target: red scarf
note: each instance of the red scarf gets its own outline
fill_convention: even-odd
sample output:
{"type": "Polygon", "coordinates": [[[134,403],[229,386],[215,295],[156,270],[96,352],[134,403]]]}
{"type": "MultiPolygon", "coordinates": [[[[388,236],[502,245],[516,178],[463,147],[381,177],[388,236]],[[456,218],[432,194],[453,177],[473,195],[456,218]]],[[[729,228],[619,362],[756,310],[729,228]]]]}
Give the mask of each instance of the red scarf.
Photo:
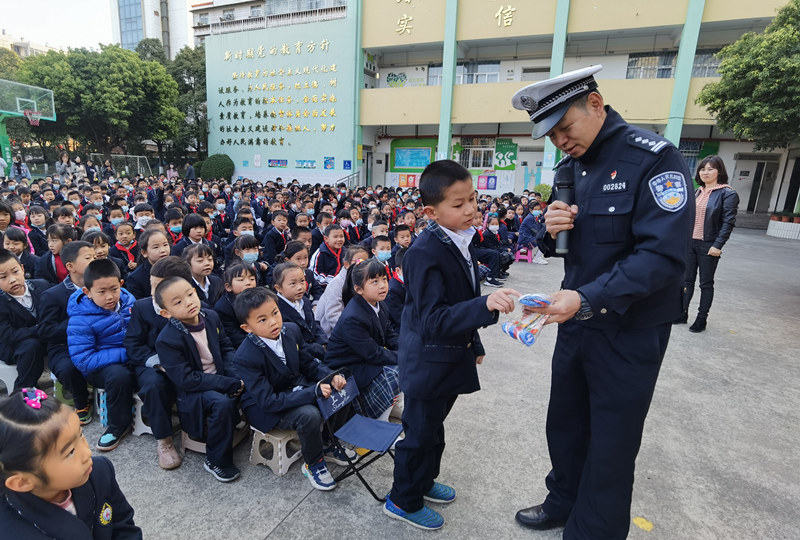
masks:
{"type": "Polygon", "coordinates": [[[337,267],[336,271],[334,275],[338,274],[341,268],[341,260],[340,258],[342,250],[341,247],[338,251],[334,251],[327,243],[328,242],[324,242],[325,244],[328,248],[331,253],[336,257],[337,261],[337,267]]]}
{"type": "Polygon", "coordinates": [[[171,237],[173,241],[173,244],[177,243],[182,237],[182,234],[178,234],[177,236],[171,231],[169,227],[166,227],[166,231],[171,237]]]}
{"type": "Polygon", "coordinates": [[[128,262],[134,262],[135,258],[131,252],[131,250],[137,246],[137,242],[138,241],[134,240],[131,245],[127,248],[123,246],[120,242],[116,242],[115,246],[116,246],[119,251],[126,253],[128,258],[128,262]]]}
{"type": "Polygon", "coordinates": [[[62,260],[60,255],[54,255],[55,269],[58,281],[61,282],[66,278],[69,273],[64,264],[62,260]]]}

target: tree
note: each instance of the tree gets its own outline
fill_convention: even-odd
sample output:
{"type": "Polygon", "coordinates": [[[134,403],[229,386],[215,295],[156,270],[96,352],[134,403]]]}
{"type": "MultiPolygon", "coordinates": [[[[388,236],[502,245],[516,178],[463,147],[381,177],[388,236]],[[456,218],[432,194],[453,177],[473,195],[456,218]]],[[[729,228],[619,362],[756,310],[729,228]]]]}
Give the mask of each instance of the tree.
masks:
{"type": "Polygon", "coordinates": [[[5,48],[0,48],[0,79],[5,79],[10,80],[14,78],[14,74],[22,63],[21,59],[13,50],[5,48]]]}
{"type": "Polygon", "coordinates": [[[166,139],[175,136],[183,115],[173,106],[178,96],[177,85],[160,63],[144,61],[135,53],[115,45],[101,46],[101,50],[72,49],[67,53],[50,51],[46,54],[26,59],[18,71],[19,81],[53,89],[58,119],[56,123],[42,122],[44,129],[58,129],[95,150],[108,156],[115,146],[124,146],[126,141],[150,138],[166,139]]]}
{"type": "Polygon", "coordinates": [[[196,170],[196,174],[207,180],[216,179],[230,181],[235,170],[235,166],[231,158],[224,154],[215,154],[208,157],[202,164],[202,174],[196,170]]]}
{"type": "Polygon", "coordinates": [[[135,48],[135,51],[143,61],[154,61],[159,63],[163,66],[167,66],[168,61],[165,49],[161,41],[156,38],[145,38],[140,41],[135,48]]]}
{"type": "Polygon", "coordinates": [[[800,92],[800,0],[793,0],[779,10],[777,16],[762,34],[746,33],[736,42],[722,49],[718,55],[721,60],[719,70],[722,80],[707,85],[698,96],[697,102],[716,115],[719,129],[732,131],[737,138],[754,140],[756,148],[760,150],[786,146],[800,137],[800,101],[796,100],[800,92]]]}
{"type": "Polygon", "coordinates": [[[205,52],[203,45],[193,49],[187,46],[180,50],[168,67],[169,72],[178,84],[178,90],[179,96],[175,106],[185,115],[185,121],[181,126],[175,140],[177,146],[182,150],[192,144],[197,150],[198,156],[202,158],[207,152],[208,126],[206,100],[206,75],[205,52]]]}

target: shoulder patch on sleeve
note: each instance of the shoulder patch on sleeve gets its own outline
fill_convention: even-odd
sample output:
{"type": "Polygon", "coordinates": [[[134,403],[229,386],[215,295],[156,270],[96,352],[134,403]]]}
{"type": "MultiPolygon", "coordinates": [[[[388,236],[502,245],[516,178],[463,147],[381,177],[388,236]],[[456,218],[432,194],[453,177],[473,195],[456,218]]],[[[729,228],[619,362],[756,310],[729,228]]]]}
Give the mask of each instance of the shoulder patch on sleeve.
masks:
{"type": "Polygon", "coordinates": [[[570,159],[571,159],[571,156],[567,155],[561,159],[554,167],[553,170],[555,170],[565,163],[570,159]]]}
{"type": "Polygon", "coordinates": [[[654,134],[642,133],[631,133],[627,139],[628,144],[635,147],[646,150],[655,154],[660,153],[665,148],[671,145],[671,142],[654,134]]]}
{"type": "Polygon", "coordinates": [[[668,171],[659,174],[648,181],[648,185],[657,205],[665,211],[676,212],[684,207],[688,199],[688,193],[685,179],[683,173],[676,171],[668,171]]]}

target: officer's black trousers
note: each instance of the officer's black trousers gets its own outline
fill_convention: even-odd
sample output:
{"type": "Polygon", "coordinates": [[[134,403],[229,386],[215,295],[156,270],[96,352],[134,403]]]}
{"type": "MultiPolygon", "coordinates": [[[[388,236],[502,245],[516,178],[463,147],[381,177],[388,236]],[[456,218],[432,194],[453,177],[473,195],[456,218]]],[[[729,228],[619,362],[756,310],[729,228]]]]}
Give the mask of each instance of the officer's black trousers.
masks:
{"type": "Polygon", "coordinates": [[[637,330],[601,329],[588,328],[572,320],[560,325],[552,366],[552,381],[547,423],[548,446],[553,467],[545,480],[549,491],[543,509],[554,518],[568,518],[563,538],[624,539],[628,534],[635,460],[640,446],[643,427],[671,330],[671,324],[637,330]]]}

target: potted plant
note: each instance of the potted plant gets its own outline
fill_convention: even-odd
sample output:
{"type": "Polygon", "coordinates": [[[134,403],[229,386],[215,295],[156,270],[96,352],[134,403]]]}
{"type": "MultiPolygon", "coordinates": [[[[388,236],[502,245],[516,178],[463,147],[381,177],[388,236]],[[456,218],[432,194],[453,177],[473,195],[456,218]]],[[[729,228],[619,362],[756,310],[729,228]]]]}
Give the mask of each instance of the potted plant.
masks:
{"type": "Polygon", "coordinates": [[[800,213],[794,213],[793,216],[793,223],[798,224],[800,224],[800,213]]]}
{"type": "Polygon", "coordinates": [[[778,212],[773,212],[770,217],[770,220],[773,221],[780,221],[780,213],[778,212]]]}
{"type": "Polygon", "coordinates": [[[792,218],[792,214],[788,212],[782,212],[781,215],[781,221],[784,222],[789,222],[792,218]]]}

